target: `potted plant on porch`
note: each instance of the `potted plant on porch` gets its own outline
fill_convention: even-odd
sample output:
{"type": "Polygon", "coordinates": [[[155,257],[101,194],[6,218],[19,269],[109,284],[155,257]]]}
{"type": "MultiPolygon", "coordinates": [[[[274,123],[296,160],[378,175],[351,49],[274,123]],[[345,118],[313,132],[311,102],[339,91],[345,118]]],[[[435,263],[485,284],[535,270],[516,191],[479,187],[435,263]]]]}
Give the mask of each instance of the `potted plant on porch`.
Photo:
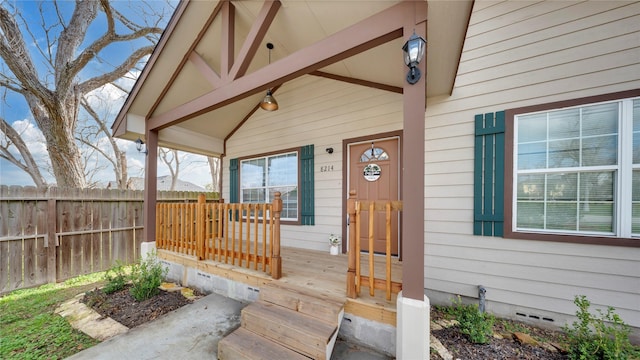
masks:
{"type": "Polygon", "coordinates": [[[338,255],[340,252],[341,239],[340,235],[330,234],[329,239],[330,245],[330,254],[333,255],[338,255]]]}

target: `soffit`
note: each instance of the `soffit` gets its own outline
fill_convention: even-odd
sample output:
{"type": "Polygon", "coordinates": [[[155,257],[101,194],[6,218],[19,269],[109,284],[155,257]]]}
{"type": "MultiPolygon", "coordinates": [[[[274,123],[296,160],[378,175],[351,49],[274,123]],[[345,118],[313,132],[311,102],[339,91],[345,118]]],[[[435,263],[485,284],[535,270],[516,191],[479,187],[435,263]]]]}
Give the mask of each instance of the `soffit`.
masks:
{"type": "MultiPolygon", "coordinates": [[[[210,68],[220,74],[222,33],[222,16],[217,16],[207,27],[207,22],[219,5],[216,1],[190,1],[148,74],[131,103],[127,113],[147,117],[163,113],[209,92],[214,88],[188,59],[178,72],[180,65],[188,54],[192,44],[196,44],[194,50],[210,68]],[[172,85],[163,93],[168,83],[172,85]]],[[[271,41],[275,46],[270,55],[272,63],[396,4],[399,1],[380,1],[358,0],[345,1],[297,0],[284,0],[247,70],[247,74],[268,65],[269,54],[265,44],[271,41]]],[[[427,60],[427,96],[448,95],[452,88],[472,2],[468,1],[429,1],[427,60]]],[[[326,67],[322,71],[327,73],[402,88],[406,71],[402,58],[401,49],[404,39],[397,39],[326,67]]],[[[263,95],[253,95],[234,103],[175,125],[223,140],[254,108],[263,95]]],[[[235,59],[239,53],[244,41],[263,5],[262,1],[231,1],[235,9],[235,59]]]]}

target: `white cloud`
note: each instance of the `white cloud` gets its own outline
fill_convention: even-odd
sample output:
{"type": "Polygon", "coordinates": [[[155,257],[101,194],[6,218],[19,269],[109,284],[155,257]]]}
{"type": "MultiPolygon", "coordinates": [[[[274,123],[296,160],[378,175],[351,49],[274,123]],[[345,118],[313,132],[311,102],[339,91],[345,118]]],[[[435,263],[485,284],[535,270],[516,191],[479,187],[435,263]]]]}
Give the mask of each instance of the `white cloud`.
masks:
{"type": "Polygon", "coordinates": [[[24,142],[28,145],[31,152],[33,156],[40,155],[48,155],[46,147],[45,139],[40,129],[33,123],[28,119],[14,121],[12,126],[21,136],[24,142]]]}
{"type": "Polygon", "coordinates": [[[85,97],[90,106],[102,117],[106,117],[113,118],[122,106],[126,97],[125,93],[117,87],[111,84],[107,84],[88,93],[85,97]]]}

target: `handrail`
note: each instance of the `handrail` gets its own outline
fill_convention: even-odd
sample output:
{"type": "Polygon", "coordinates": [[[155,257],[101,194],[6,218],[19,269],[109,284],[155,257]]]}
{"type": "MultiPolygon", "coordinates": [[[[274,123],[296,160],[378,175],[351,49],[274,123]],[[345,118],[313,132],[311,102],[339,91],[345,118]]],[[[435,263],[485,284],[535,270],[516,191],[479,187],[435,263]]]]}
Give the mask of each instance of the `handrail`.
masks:
{"type": "Polygon", "coordinates": [[[362,286],[369,287],[369,296],[375,296],[375,289],[385,290],[387,300],[391,301],[391,295],[400,291],[402,287],[402,283],[392,281],[391,250],[391,244],[392,212],[402,212],[402,201],[360,201],[356,199],[356,192],[351,189],[347,205],[349,220],[349,239],[347,285],[347,297],[352,298],[357,298],[362,286]],[[385,212],[385,238],[386,242],[385,255],[385,275],[383,279],[375,277],[374,230],[376,212],[385,212]],[[361,211],[368,211],[367,221],[368,225],[368,275],[362,275],[361,270],[361,221],[361,211]]]}
{"type": "Polygon", "coordinates": [[[157,203],[156,242],[158,248],[197,257],[198,260],[210,260],[244,267],[269,273],[275,280],[282,276],[282,267],[280,253],[280,213],[282,209],[281,193],[276,192],[272,203],[257,204],[253,203],[207,203],[203,194],[198,199],[198,203],[182,204],[157,203]]]}

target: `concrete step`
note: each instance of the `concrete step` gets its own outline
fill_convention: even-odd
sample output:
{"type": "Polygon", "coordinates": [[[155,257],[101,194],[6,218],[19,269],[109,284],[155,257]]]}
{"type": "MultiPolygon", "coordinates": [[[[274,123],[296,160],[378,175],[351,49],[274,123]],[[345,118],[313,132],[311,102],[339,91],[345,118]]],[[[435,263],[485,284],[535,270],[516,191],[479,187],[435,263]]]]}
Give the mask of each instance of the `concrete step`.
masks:
{"type": "Polygon", "coordinates": [[[242,309],[241,326],[244,328],[314,359],[329,359],[333,346],[334,336],[337,332],[337,326],[302,313],[277,305],[260,300],[242,309]]]}
{"type": "Polygon", "coordinates": [[[265,360],[280,359],[303,360],[308,360],[309,358],[303,355],[267,339],[241,327],[218,342],[218,358],[222,360],[265,360]]]}

